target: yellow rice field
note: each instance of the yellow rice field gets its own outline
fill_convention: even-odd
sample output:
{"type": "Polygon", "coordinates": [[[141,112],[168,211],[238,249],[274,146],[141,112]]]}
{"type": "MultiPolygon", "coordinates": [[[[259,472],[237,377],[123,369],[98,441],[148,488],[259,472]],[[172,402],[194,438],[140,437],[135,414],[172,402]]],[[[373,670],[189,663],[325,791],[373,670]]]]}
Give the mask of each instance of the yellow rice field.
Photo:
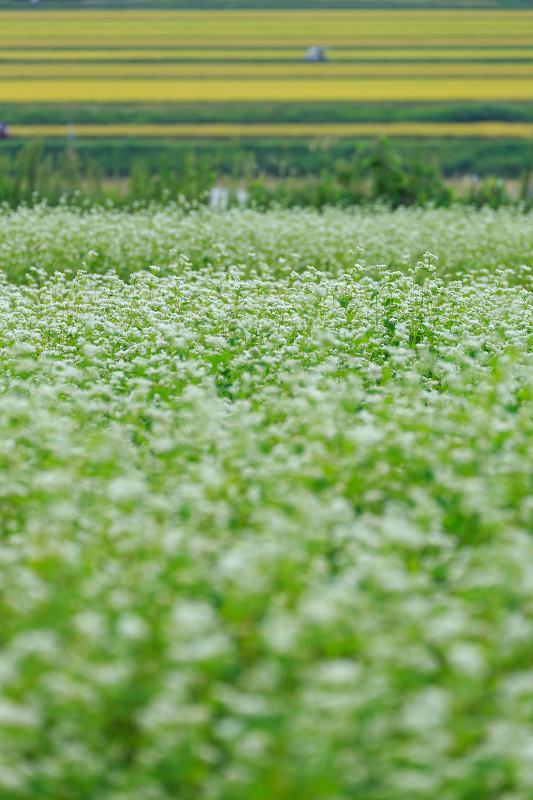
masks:
{"type": "Polygon", "coordinates": [[[436,79],[419,77],[415,78],[356,78],[350,79],[328,78],[300,80],[292,78],[248,79],[129,79],[30,79],[26,80],[6,79],[0,81],[0,102],[23,103],[51,102],[59,103],[88,102],[120,103],[125,102],[231,102],[398,101],[508,100],[533,100],[533,81],[529,78],[449,78],[436,79]]]}
{"type": "MultiPolygon", "coordinates": [[[[393,137],[439,137],[508,138],[533,139],[533,124],[523,123],[491,122],[456,123],[395,122],[389,123],[284,124],[228,124],[224,123],[184,124],[84,124],[69,127],[68,132],[80,137],[183,138],[268,138],[272,137],[333,138],[388,136],[393,137]]],[[[31,138],[35,137],[52,138],[66,137],[67,127],[62,125],[13,125],[12,132],[14,137],[31,138]]]]}
{"type": "Polygon", "coordinates": [[[0,63],[0,80],[12,78],[39,80],[46,78],[65,80],[73,78],[204,78],[212,81],[228,78],[242,79],[271,78],[282,80],[289,78],[317,79],[332,78],[346,79],[363,77],[374,78],[385,77],[392,78],[413,77],[417,78],[476,77],[490,77],[529,78],[533,76],[533,61],[525,63],[483,63],[453,62],[437,63],[411,62],[398,64],[393,62],[361,63],[178,63],[85,63],[73,62],[36,64],[20,63],[11,64],[0,63]]]}
{"type": "Polygon", "coordinates": [[[104,103],[272,102],[489,101],[533,101],[533,11],[240,11],[55,11],[39,7],[12,12],[0,11],[0,103],[104,103]],[[311,44],[327,45],[329,58],[327,63],[303,63],[304,50],[311,44]]]}
{"type": "Polygon", "coordinates": [[[0,47],[19,48],[164,47],[305,47],[312,43],[344,47],[445,46],[533,46],[533,11],[447,10],[373,10],[239,11],[109,11],[83,10],[61,11],[36,9],[0,12],[0,47]]]}
{"type": "MultiPolygon", "coordinates": [[[[96,48],[88,49],[71,47],[65,49],[43,48],[20,49],[0,48],[0,62],[33,64],[47,62],[106,62],[110,64],[117,62],[243,62],[302,62],[303,48],[241,48],[237,47],[219,48],[192,48],[188,47],[172,48],[96,48]]],[[[334,47],[328,49],[328,60],[350,62],[445,62],[451,61],[468,62],[527,62],[533,60],[533,47],[493,47],[487,48],[453,47],[414,48],[410,47],[352,48],[334,47]]]]}

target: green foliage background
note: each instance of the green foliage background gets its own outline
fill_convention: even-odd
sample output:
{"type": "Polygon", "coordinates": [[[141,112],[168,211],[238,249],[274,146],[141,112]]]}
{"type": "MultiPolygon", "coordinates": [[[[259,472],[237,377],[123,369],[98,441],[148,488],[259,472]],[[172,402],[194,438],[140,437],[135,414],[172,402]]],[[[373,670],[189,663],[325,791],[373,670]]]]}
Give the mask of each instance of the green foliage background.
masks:
{"type": "MultiPolygon", "coordinates": [[[[406,121],[462,122],[497,120],[513,122],[533,122],[533,105],[528,103],[414,104],[258,104],[127,105],[0,105],[0,119],[15,124],[121,123],[222,122],[361,122],[406,121]]],[[[128,175],[136,159],[146,159],[152,170],[156,169],[164,152],[174,162],[179,163],[185,152],[194,149],[214,166],[218,163],[226,173],[230,173],[235,151],[241,150],[254,155],[259,169],[269,174],[278,175],[280,162],[294,168],[298,174],[318,174],[340,158],[350,158],[357,143],[349,139],[333,139],[323,142],[307,139],[270,137],[265,139],[220,140],[204,139],[130,139],[79,139],[75,145],[83,161],[91,158],[107,175],[128,175]]],[[[532,145],[524,139],[444,138],[403,138],[394,139],[394,146],[407,160],[416,152],[439,164],[444,174],[467,173],[518,177],[530,166],[532,145]]],[[[14,153],[24,146],[23,140],[0,141],[0,153],[14,153]]],[[[50,139],[44,142],[45,152],[57,156],[66,146],[61,140],[50,139]]],[[[369,141],[357,140],[368,146],[369,141]]]]}

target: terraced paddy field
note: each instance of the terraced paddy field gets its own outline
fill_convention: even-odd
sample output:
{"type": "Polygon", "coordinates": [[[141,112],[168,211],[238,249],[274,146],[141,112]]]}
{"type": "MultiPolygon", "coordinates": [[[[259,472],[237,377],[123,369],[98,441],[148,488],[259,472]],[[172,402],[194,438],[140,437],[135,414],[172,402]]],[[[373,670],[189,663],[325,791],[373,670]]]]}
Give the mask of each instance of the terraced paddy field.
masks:
{"type": "Polygon", "coordinates": [[[531,722],[533,695],[533,216],[512,210],[437,209],[209,212],[170,205],[127,212],[108,207],[0,210],[0,619],[0,795],[3,800],[249,800],[255,798],[282,800],[415,800],[531,799],[533,789],[531,722]]]}
{"type": "Polygon", "coordinates": [[[506,100],[527,101],[533,100],[533,11],[285,11],[239,12],[53,11],[39,10],[0,13],[0,102],[101,103],[281,102],[496,101],[506,100]],[[329,63],[303,64],[304,49],[313,44],[328,45],[329,63]]]}

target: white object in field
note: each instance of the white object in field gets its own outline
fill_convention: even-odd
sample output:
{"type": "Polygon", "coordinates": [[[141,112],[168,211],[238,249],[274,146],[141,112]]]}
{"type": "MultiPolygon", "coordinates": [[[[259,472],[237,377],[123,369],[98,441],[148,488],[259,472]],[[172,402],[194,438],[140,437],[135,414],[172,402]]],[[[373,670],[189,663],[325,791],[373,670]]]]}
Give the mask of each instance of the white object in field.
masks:
{"type": "Polygon", "coordinates": [[[219,186],[213,186],[210,191],[210,204],[212,209],[218,211],[222,211],[227,209],[228,205],[228,197],[229,193],[227,188],[219,186]]]}
{"type": "Polygon", "coordinates": [[[324,47],[313,46],[308,48],[306,52],[304,57],[304,61],[311,62],[323,62],[327,61],[327,55],[324,47]]]}
{"type": "Polygon", "coordinates": [[[246,189],[242,188],[238,188],[237,191],[237,202],[241,205],[245,205],[249,198],[249,193],[246,189]]]}

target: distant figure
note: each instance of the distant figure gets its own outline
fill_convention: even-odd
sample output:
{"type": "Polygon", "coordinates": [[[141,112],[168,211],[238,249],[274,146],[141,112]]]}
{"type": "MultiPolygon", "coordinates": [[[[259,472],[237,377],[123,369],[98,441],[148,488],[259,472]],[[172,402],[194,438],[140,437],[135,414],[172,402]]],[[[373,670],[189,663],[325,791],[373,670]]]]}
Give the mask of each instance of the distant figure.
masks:
{"type": "Polygon", "coordinates": [[[308,48],[304,57],[304,61],[309,62],[324,62],[328,60],[326,52],[324,47],[314,46],[308,48]]]}
{"type": "Polygon", "coordinates": [[[10,129],[8,125],[0,122],[0,139],[7,139],[11,138],[11,134],[10,129]]]}

